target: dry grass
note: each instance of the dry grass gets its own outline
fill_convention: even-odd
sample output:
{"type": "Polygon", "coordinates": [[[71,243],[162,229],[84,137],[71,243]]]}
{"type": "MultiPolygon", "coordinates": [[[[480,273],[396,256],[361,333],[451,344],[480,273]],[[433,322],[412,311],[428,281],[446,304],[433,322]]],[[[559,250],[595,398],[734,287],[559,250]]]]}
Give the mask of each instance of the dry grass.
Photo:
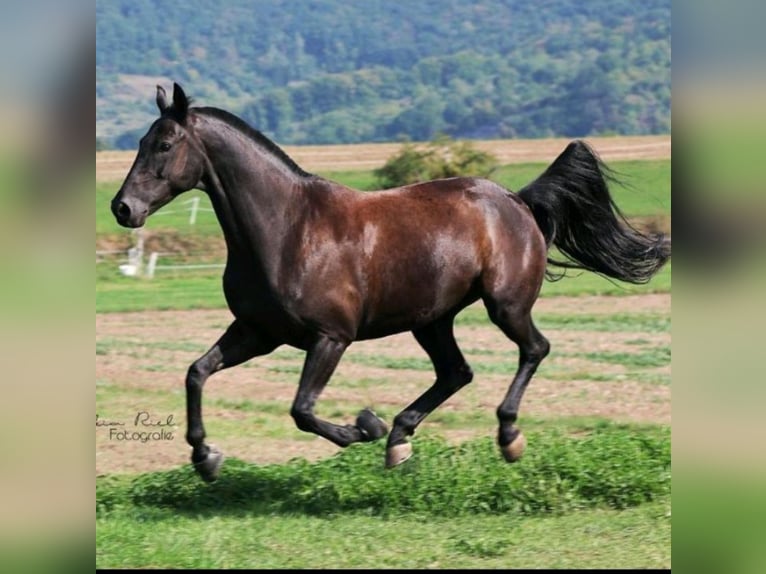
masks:
{"type": "MultiPolygon", "coordinates": [[[[395,154],[402,145],[398,143],[313,146],[283,146],[284,150],[300,165],[305,169],[316,172],[355,170],[370,170],[382,166],[388,158],[395,154]]],[[[623,136],[586,138],[605,161],[626,160],[646,160],[669,159],[671,155],[671,135],[654,136],[623,136]]],[[[494,154],[503,165],[521,163],[550,162],[564,149],[570,140],[563,138],[550,138],[533,140],[491,140],[474,142],[477,148],[494,154]]],[[[96,182],[121,181],[126,175],[135,156],[136,151],[105,151],[96,153],[96,182]]]]}

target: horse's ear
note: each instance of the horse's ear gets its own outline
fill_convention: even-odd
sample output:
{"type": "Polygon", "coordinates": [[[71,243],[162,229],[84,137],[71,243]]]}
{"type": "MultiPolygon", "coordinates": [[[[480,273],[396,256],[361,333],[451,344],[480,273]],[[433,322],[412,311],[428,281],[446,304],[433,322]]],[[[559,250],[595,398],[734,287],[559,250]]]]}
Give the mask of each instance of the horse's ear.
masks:
{"type": "Polygon", "coordinates": [[[174,111],[180,118],[182,120],[186,117],[189,105],[189,101],[182,88],[178,83],[174,83],[173,100],[173,107],[174,111]]]}
{"type": "Polygon", "coordinates": [[[163,87],[157,84],[157,89],[156,102],[161,114],[167,110],[169,106],[166,93],[163,87]]]}

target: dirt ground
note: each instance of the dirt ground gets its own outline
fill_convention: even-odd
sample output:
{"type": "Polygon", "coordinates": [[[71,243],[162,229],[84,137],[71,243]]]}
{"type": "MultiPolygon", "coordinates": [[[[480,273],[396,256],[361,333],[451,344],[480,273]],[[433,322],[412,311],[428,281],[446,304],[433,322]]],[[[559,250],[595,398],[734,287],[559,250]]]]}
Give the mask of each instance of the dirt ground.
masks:
{"type": "MultiPolygon", "coordinates": [[[[190,449],[184,441],[185,419],[184,377],[189,364],[219,337],[232,318],[228,310],[203,310],[100,314],[96,316],[96,353],[97,409],[102,425],[96,428],[96,474],[158,470],[187,464],[190,449]],[[109,438],[110,422],[124,423],[114,430],[133,430],[136,415],[148,412],[138,430],[174,433],[171,440],[128,441],[109,438]]],[[[647,380],[644,375],[669,378],[670,366],[626,369],[623,365],[589,361],[584,354],[634,352],[637,345],[656,346],[670,345],[670,332],[551,330],[544,330],[554,349],[529,386],[523,400],[520,421],[523,428],[525,418],[544,421],[558,417],[602,417],[619,421],[671,424],[670,385],[647,380]]],[[[293,350],[281,350],[212,376],[204,389],[203,412],[210,442],[219,446],[225,454],[258,463],[283,462],[297,456],[312,460],[335,453],[340,449],[326,440],[295,430],[289,411],[296,389],[303,354],[293,350]]],[[[372,406],[390,426],[392,417],[432,384],[433,374],[420,368],[386,368],[385,361],[421,361],[427,358],[409,333],[352,344],[317,405],[319,415],[338,423],[348,423],[363,406],[372,406]]],[[[457,340],[477,374],[473,382],[447,401],[421,424],[456,442],[480,436],[495,436],[494,410],[504,394],[515,369],[516,349],[493,325],[456,327],[457,340]],[[501,369],[475,369],[479,365],[502,365],[501,369]],[[448,424],[451,416],[458,424],[448,424]]],[[[538,300],[535,314],[582,314],[645,313],[669,315],[671,299],[668,294],[615,297],[553,297],[538,300]]]]}
{"type": "MultiPolygon", "coordinates": [[[[401,148],[399,143],[311,146],[281,146],[303,169],[314,172],[375,169],[381,166],[401,148]]],[[[655,136],[622,136],[585,138],[605,161],[667,159],[671,157],[671,135],[655,136]]],[[[477,148],[494,154],[501,164],[540,162],[550,162],[565,149],[570,140],[561,138],[549,138],[533,140],[491,140],[474,142],[477,148]]],[[[105,151],[96,153],[96,182],[121,181],[125,177],[135,157],[135,151],[105,151]]]]}

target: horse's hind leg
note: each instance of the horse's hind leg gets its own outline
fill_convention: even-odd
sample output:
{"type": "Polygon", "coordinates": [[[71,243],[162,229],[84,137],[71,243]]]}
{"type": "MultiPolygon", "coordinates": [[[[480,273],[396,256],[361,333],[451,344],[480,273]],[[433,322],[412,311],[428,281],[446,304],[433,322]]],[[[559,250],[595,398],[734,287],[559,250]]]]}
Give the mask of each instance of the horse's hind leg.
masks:
{"type": "Polygon", "coordinates": [[[395,417],[394,424],[387,443],[386,466],[390,468],[403,462],[411,456],[412,448],[406,437],[413,435],[416,428],[425,418],[431,412],[461,388],[472,381],[473,373],[458,347],[453,334],[453,317],[448,317],[433,323],[413,332],[417,341],[428,354],[435,368],[436,380],[431,387],[395,417]]]}
{"type": "Polygon", "coordinates": [[[192,448],[192,461],[196,470],[205,481],[211,482],[216,479],[223,460],[222,454],[215,447],[208,446],[204,441],[206,435],[203,424],[201,412],[202,388],[208,377],[217,371],[240,364],[253,357],[271,352],[277,345],[260,337],[235,320],[220,339],[201,357],[190,366],[186,377],[187,427],[186,440],[192,448]]]}
{"type": "Polygon", "coordinates": [[[537,330],[532,321],[530,312],[531,304],[504,303],[493,300],[484,299],[491,319],[519,348],[519,358],[517,371],[506,395],[496,411],[499,422],[498,443],[504,457],[509,463],[519,459],[523,453],[526,443],[524,436],[514,424],[518,417],[519,407],[525,390],[530,380],[540,363],[548,353],[550,348],[548,340],[537,330]]]}

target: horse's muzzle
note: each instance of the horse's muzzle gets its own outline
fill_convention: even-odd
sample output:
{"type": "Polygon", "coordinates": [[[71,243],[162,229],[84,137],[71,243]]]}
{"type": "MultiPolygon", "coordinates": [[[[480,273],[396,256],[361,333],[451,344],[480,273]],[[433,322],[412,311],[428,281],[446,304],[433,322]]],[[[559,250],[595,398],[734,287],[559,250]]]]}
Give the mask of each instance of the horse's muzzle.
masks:
{"type": "Polygon", "coordinates": [[[126,202],[115,198],[111,204],[111,209],[118,223],[122,226],[132,228],[141,227],[144,223],[148,214],[148,207],[132,206],[126,202]]]}

